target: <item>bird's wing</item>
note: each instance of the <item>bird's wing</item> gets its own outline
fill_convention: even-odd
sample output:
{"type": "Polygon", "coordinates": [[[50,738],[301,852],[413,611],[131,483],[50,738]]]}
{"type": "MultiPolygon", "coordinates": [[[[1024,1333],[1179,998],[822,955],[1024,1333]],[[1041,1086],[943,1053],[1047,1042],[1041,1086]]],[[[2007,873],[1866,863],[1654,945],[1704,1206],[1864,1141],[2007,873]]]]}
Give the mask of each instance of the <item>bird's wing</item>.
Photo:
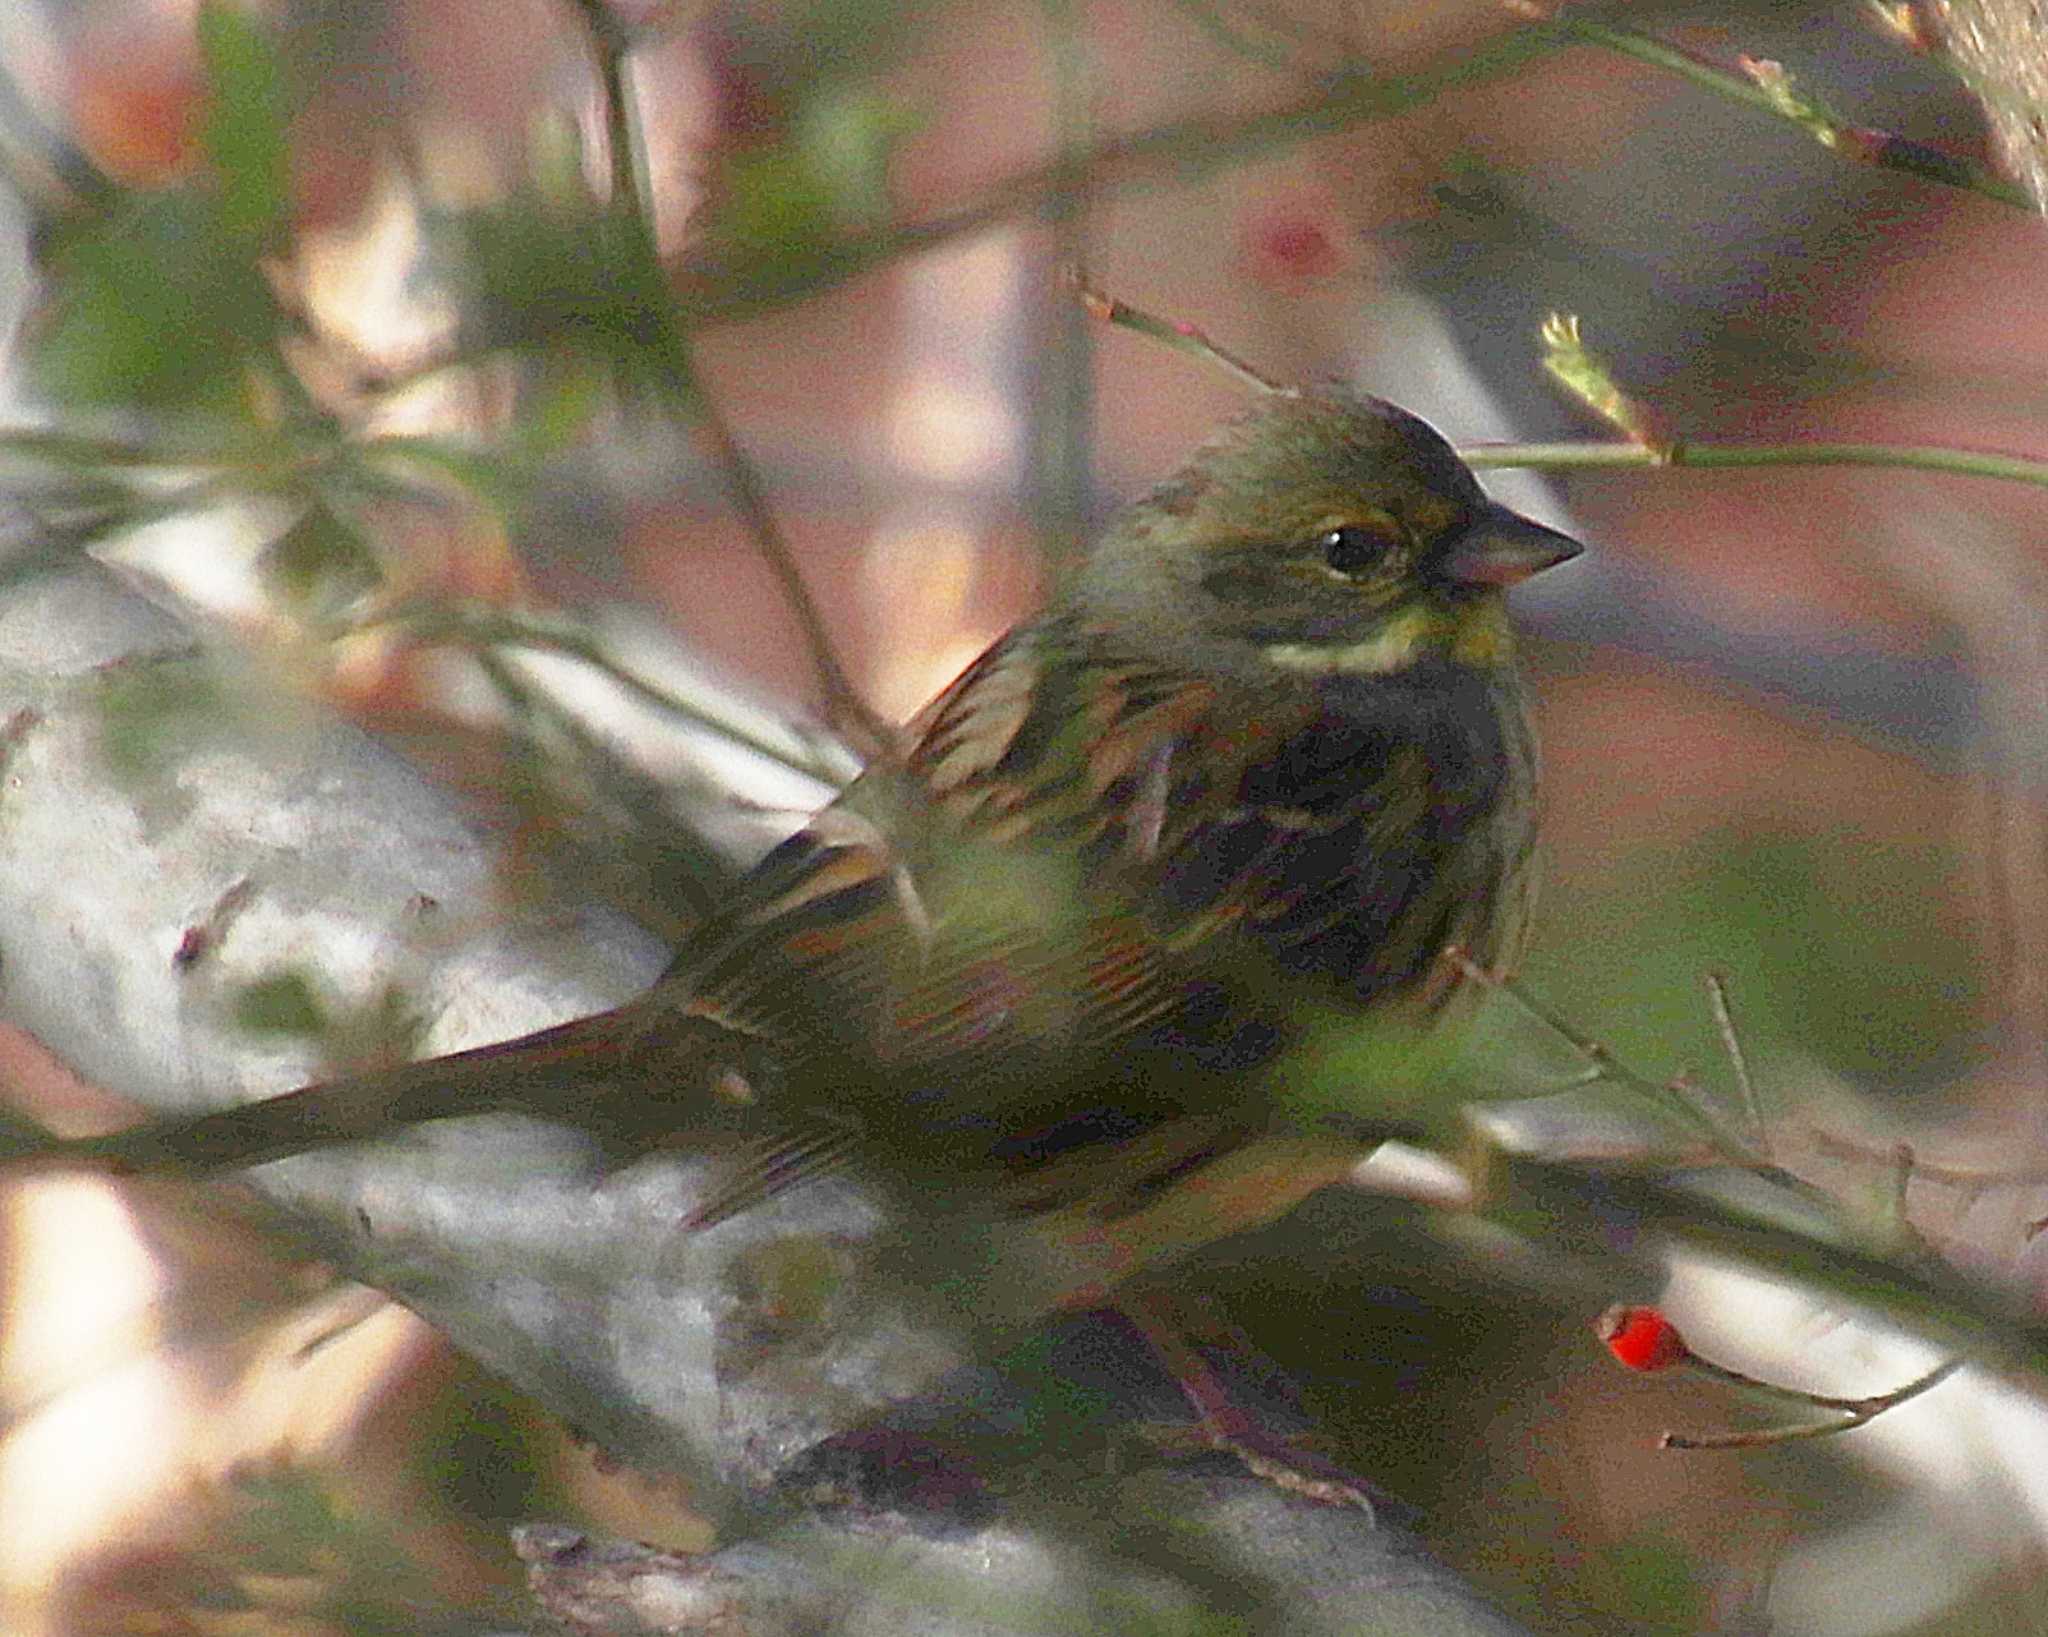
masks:
{"type": "MultiPolygon", "coordinates": [[[[1469,755],[1457,733],[1422,734],[1376,691],[1326,687],[1255,710],[1218,698],[1214,679],[1109,658],[1100,645],[1054,623],[1027,628],[993,649],[921,715],[904,764],[872,775],[763,865],[686,980],[692,1013],[779,1042],[800,1083],[786,1106],[818,1110],[826,1124],[766,1145],[750,1175],[793,1182],[849,1152],[860,1136],[908,1139],[907,1156],[951,1133],[966,1155],[1043,1160],[1102,1110],[1114,1113],[1097,1135],[1126,1135],[1200,1107],[1229,1115],[1299,1016],[1278,997],[1318,978],[1328,994],[1426,1016],[1449,997],[1441,950],[1456,941],[1491,959],[1518,840],[1449,820],[1495,800],[1491,787],[1467,789],[1502,757],[1469,755]]],[[[734,1194],[734,1209],[773,1189],[748,1185],[734,1194]]]]}
{"type": "Polygon", "coordinates": [[[1167,941],[1150,927],[1138,900],[1174,803],[1200,800],[1175,756],[1210,708],[1208,683],[1080,662],[1061,648],[1058,628],[1017,632],[987,652],[912,723],[910,751],[901,766],[873,770],[760,864],[716,921],[680,953],[670,980],[695,1012],[743,1031],[844,1052],[892,1068],[946,1060],[975,1043],[1125,1033],[1150,1017],[1167,941]]]}
{"type": "Polygon", "coordinates": [[[682,951],[670,981],[691,1015],[782,1046],[799,1129],[760,1148],[709,1211],[719,1217],[839,1161],[850,1145],[848,1119],[868,1132],[983,1134],[982,1146],[1058,1117],[1160,1027],[1225,1030],[1233,1021],[1204,1001],[1201,944],[1237,911],[1220,899],[1195,915],[1161,916],[1150,892],[1177,840],[1235,798],[1226,758],[1190,750],[1212,726],[1213,683],[1100,659],[1058,625],[1037,625],[1004,639],[919,715],[902,765],[874,771],[762,863],[715,925],[682,951]]]}

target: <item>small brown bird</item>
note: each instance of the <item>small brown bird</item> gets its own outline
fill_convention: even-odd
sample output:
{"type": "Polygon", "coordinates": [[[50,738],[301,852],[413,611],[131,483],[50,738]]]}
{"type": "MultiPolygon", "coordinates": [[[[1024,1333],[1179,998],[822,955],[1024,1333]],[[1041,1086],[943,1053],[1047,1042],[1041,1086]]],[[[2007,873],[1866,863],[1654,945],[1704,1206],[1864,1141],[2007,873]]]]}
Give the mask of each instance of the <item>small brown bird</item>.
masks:
{"type": "Polygon", "coordinates": [[[1209,440],[1177,474],[1117,518],[1044,613],[1003,637],[915,718],[903,757],[873,768],[753,871],[732,903],[690,937],[659,985],[618,1009],[520,1039],[196,1118],[38,1148],[43,1159],[129,1168],[222,1169],[448,1116],[511,1108],[575,1124],[623,1154],[724,1125],[754,1130],[695,1217],[709,1224],[851,1155],[889,1178],[986,1178],[1041,1254],[1000,1295],[1020,1315],[1093,1302],[1152,1261],[1273,1216],[1356,1161],[1358,1135],[1288,1128],[1272,1097],[1273,1073],[1313,1024],[1439,1016],[1458,983],[1439,957],[1453,943],[1488,966],[1512,959],[1525,921],[1536,765],[1504,598],[1507,587],[1577,554],[1578,544],[1494,504],[1439,434],[1392,404],[1334,390],[1275,394],[1209,440]]]}

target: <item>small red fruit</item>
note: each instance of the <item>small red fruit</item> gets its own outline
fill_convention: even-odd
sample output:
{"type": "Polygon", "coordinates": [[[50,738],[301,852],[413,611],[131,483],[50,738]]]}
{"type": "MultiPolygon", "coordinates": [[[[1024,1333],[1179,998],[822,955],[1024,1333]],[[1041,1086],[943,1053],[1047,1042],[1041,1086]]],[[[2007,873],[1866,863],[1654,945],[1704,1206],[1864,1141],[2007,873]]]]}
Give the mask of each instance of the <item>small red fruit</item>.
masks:
{"type": "Polygon", "coordinates": [[[1608,1309],[1596,1323],[1595,1330],[1616,1360],[1630,1370],[1646,1373],[1661,1371],[1685,1362],[1692,1354],[1681,1333],[1656,1307],[1617,1305],[1608,1309]]]}
{"type": "Polygon", "coordinates": [[[1345,256],[1330,231],[1323,213],[1303,203],[1274,203],[1249,213],[1240,226],[1240,248],[1251,275],[1261,283],[1295,291],[1342,271],[1345,256]]]}

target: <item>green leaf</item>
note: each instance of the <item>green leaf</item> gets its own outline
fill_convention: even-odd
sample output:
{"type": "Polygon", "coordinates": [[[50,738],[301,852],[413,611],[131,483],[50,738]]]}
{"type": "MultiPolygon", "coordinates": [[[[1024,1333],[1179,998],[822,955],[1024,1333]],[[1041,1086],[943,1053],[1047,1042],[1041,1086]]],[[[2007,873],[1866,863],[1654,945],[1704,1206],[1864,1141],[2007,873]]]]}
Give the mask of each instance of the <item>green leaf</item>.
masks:
{"type": "Polygon", "coordinates": [[[268,590],[300,617],[322,625],[340,623],[366,600],[382,583],[382,569],[376,555],[359,532],[322,501],[315,501],[289,530],[266,546],[259,560],[259,571],[268,590]]]}
{"type": "Polygon", "coordinates": [[[285,215],[289,198],[287,131],[289,104],[284,77],[273,43],[250,16],[225,0],[205,0],[197,20],[199,41],[211,92],[204,139],[219,176],[222,227],[232,235],[258,243],[266,242],[285,215]]]}
{"type": "Polygon", "coordinates": [[[721,202],[707,229],[718,244],[732,254],[804,262],[824,252],[839,238],[842,215],[832,180],[818,174],[813,157],[799,142],[790,141],[731,157],[724,170],[721,202]]]}
{"type": "Polygon", "coordinates": [[[841,228],[873,225],[886,219],[891,211],[886,174],[896,146],[926,123],[918,111],[867,86],[837,87],[808,101],[799,112],[795,133],[806,169],[817,180],[841,228]]]}
{"type": "Polygon", "coordinates": [[[39,383],[51,396],[73,403],[237,410],[244,362],[253,353],[269,346],[281,321],[270,291],[256,269],[251,246],[223,232],[220,201],[205,191],[189,189],[134,198],[98,231],[74,242],[53,269],[58,296],[32,360],[39,383]]]}
{"type": "Polygon", "coordinates": [[[460,284],[465,314],[464,348],[563,351],[633,369],[659,367],[673,339],[673,302],[664,274],[637,222],[596,207],[558,208],[528,191],[493,206],[427,220],[449,279],[460,284]]]}
{"type": "Polygon", "coordinates": [[[246,363],[273,350],[282,315],[257,265],[281,231],[289,206],[288,95],[277,52],[266,34],[243,12],[221,0],[206,0],[197,21],[210,88],[206,134],[217,183],[131,197],[62,246],[51,262],[58,298],[33,362],[43,388],[73,403],[236,410],[246,363]]]}
{"type": "Polygon", "coordinates": [[[573,360],[554,359],[531,395],[527,409],[512,430],[523,461],[532,467],[566,448],[585,432],[598,411],[609,401],[602,378],[588,368],[577,367],[573,360]]]}
{"type": "Polygon", "coordinates": [[[432,482],[432,473],[460,487],[473,500],[504,516],[511,515],[532,483],[530,464],[520,450],[498,451],[430,435],[398,434],[367,440],[332,475],[332,480],[362,495],[415,497],[432,482]]]}

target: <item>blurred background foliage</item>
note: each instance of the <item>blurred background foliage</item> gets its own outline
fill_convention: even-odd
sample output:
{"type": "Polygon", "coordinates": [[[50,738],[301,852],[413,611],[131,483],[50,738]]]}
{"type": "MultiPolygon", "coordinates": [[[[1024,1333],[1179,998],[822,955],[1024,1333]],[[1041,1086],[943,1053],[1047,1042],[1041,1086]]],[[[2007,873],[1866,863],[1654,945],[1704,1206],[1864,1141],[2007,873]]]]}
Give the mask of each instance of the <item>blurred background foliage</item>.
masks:
{"type": "MultiPolygon", "coordinates": [[[[1498,5],[1142,0],[997,8],[968,0],[275,0],[26,0],[0,21],[16,341],[0,465],[14,565],[89,550],[217,636],[263,709],[300,694],[371,720],[468,793],[532,871],[557,870],[675,936],[783,810],[816,798],[853,764],[812,721],[863,745],[861,709],[900,719],[1033,601],[1082,528],[1236,403],[1228,380],[1082,319],[1059,270],[1200,325],[1281,378],[1341,374],[1431,415],[1456,439],[1601,435],[1541,374],[1540,320],[1577,311],[1627,384],[1687,439],[1857,438],[2043,449],[2040,221],[1999,174],[1971,86],[2025,97],[2024,57],[1942,50],[1999,8],[1637,4],[1567,12],[1691,54],[1742,86],[1741,58],[1780,61],[1844,121],[1945,153],[1952,187],[1876,163],[1682,70],[1498,5]],[[707,725],[709,750],[681,770],[636,755],[633,709],[707,725]],[[535,654],[572,661],[610,690],[574,700],[533,672],[535,654]],[[657,620],[702,661],[662,669],[639,637],[657,620]],[[791,571],[812,588],[814,629],[786,595],[791,571]]],[[[1552,862],[1531,988],[1649,1071],[1733,1093],[1699,977],[1728,973],[1778,1143],[1846,1194],[1884,1191],[1898,1140],[1926,1162],[1907,1187],[1917,1229],[1966,1264],[2036,1279],[2048,874],[2042,870],[2043,500],[2040,490],[1904,472],[1566,473],[1514,495],[1585,534],[1596,556],[1528,604],[1549,756],[1552,862]]],[[[1600,1292],[1503,1275],[1412,1205],[1387,1204],[1369,1231],[1320,1207],[1219,1254],[1204,1276],[1365,1472],[1420,1505],[1431,1541],[1539,1631],[1982,1631],[2035,1607],[2048,1499],[1964,1410],[1913,1439],[1680,1458],[1647,1447],[1661,1426],[1725,1424],[1726,1395],[1609,1377],[1583,1329],[1600,1292]]],[[[10,1631],[484,1631],[513,1616],[504,1520],[577,1511],[620,1533],[689,1544],[698,1527],[662,1486],[614,1472],[398,1313],[266,1260],[260,1239],[170,1191],[22,1200],[11,1229],[10,1326],[67,1290],[51,1235],[126,1267],[187,1384],[160,1429],[170,1449],[203,1417],[243,1418],[152,1478],[66,1501],[68,1524],[0,1542],[10,1631]]],[[[0,1512],[51,1491],[78,1427],[39,1420],[71,1387],[10,1355],[0,1512]]],[[[144,757],[183,713],[234,703],[108,688],[113,741],[144,757]]],[[[22,1102],[46,1119],[113,1114],[20,1039],[8,1048],[22,1102]]],[[[288,974],[249,1001],[252,1026],[320,1034],[345,1027],[288,974]]],[[[1526,1038],[1476,1048],[1459,1072],[1477,1093],[1531,1089],[1526,1038]]],[[[1696,1298],[1737,1336],[1743,1292],[1696,1298]]],[[[1780,1338],[1795,1358],[1830,1322],[1811,1313],[1780,1338]]],[[[350,1037],[405,1040],[403,1004],[350,1037]]]]}

